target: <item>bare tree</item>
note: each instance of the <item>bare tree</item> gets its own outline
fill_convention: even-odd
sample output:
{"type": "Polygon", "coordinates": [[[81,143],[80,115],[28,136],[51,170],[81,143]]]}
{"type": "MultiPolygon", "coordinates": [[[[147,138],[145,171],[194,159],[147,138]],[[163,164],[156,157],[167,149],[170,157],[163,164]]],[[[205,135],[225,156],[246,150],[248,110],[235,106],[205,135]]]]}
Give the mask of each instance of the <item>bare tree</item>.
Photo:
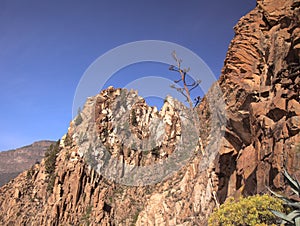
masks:
{"type": "MultiPolygon", "coordinates": [[[[198,87],[202,80],[198,80],[194,81],[190,84],[186,81],[187,74],[190,70],[190,68],[185,69],[181,67],[182,60],[178,58],[175,51],[173,51],[172,54],[173,57],[176,62],[176,67],[175,65],[171,65],[168,70],[174,71],[179,73],[180,77],[178,80],[174,80],[174,84],[171,85],[171,89],[172,88],[176,89],[176,91],[180,92],[186,99],[190,106],[191,111],[192,110],[199,104],[201,100],[201,96],[197,96],[194,100],[194,104],[191,96],[191,91],[197,87],[198,87]],[[181,81],[183,85],[183,89],[182,87],[177,87],[176,84],[180,83],[181,81]]],[[[208,174],[208,183],[210,184],[211,188],[211,195],[216,204],[216,206],[218,209],[220,205],[218,201],[216,192],[213,189],[213,176],[212,174],[208,174]]],[[[198,145],[196,149],[196,151],[198,151],[200,147],[203,157],[204,153],[202,141],[201,137],[199,135],[198,145]]],[[[197,114],[194,110],[193,113],[193,117],[192,119],[197,127],[200,127],[197,114]]]]}
{"type": "Polygon", "coordinates": [[[187,74],[190,70],[190,68],[183,68],[181,67],[182,59],[179,59],[177,56],[175,50],[174,52],[173,50],[172,55],[176,63],[176,65],[170,65],[169,70],[174,71],[179,73],[180,77],[178,80],[174,80],[174,82],[175,84],[173,84],[169,87],[176,89],[176,91],[180,92],[186,99],[186,100],[189,104],[191,109],[192,109],[197,106],[200,102],[201,100],[200,96],[198,96],[194,99],[194,103],[193,103],[191,95],[191,91],[197,87],[198,87],[201,82],[201,80],[194,81],[190,84],[189,85],[186,78],[187,76],[187,74]],[[179,83],[182,82],[183,86],[183,89],[182,87],[178,87],[175,85],[179,83]]]}

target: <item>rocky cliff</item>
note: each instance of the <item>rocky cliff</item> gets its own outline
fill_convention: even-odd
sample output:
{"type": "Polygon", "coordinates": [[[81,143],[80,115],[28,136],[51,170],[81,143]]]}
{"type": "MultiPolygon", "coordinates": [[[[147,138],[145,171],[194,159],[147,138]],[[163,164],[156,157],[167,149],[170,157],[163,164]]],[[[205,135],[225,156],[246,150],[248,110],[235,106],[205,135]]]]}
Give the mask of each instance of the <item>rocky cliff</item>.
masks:
{"type": "MultiPolygon", "coordinates": [[[[40,163],[18,177],[13,181],[1,188],[0,192],[5,195],[0,197],[0,213],[0,220],[1,224],[14,225],[126,225],[162,225],[199,224],[206,219],[217,201],[215,195],[217,178],[212,170],[213,166],[208,164],[214,159],[218,149],[218,124],[207,123],[205,127],[207,131],[202,133],[203,138],[212,151],[206,154],[201,139],[197,136],[198,132],[193,130],[190,112],[184,105],[168,96],[161,110],[146,105],[145,101],[134,92],[110,87],[94,97],[88,99],[81,113],[71,123],[67,134],[55,149],[56,159],[50,161],[50,157],[46,158],[40,163]],[[214,135],[208,138],[209,127],[214,128],[214,135]],[[49,173],[51,163],[55,169],[54,173],[49,173]],[[177,148],[181,144],[184,149],[177,148]],[[171,163],[167,159],[174,159],[171,163]]],[[[218,102],[219,97],[214,95],[215,99],[207,97],[213,106],[220,106],[211,100],[218,102]]],[[[206,115],[202,122],[207,121],[206,115]]]]}
{"type": "Polygon", "coordinates": [[[219,179],[218,197],[223,201],[226,197],[236,194],[252,195],[256,193],[266,192],[266,185],[276,189],[284,189],[284,183],[283,178],[280,172],[285,168],[296,177],[300,177],[299,144],[300,140],[300,106],[299,102],[300,86],[300,5],[300,1],[272,0],[258,0],[256,8],[240,20],[234,29],[236,34],[230,45],[226,58],[225,63],[219,83],[222,88],[227,107],[228,123],[225,136],[227,141],[221,150],[218,162],[217,172],[219,179]]]}
{"type": "Polygon", "coordinates": [[[205,224],[207,218],[215,206],[230,196],[248,195],[265,192],[265,184],[275,189],[284,189],[284,181],[280,174],[284,167],[291,173],[299,177],[299,130],[300,106],[299,102],[300,42],[300,33],[299,20],[300,2],[291,0],[259,0],[256,8],[238,22],[235,28],[236,34],[230,45],[220,79],[211,89],[197,109],[197,117],[174,99],[167,97],[161,111],[146,105],[145,101],[134,92],[110,87],[94,97],[88,99],[83,110],[71,123],[67,134],[56,148],[54,154],[47,158],[0,189],[0,221],[2,225],[196,225],[205,224]]]}
{"type": "Polygon", "coordinates": [[[1,186],[8,182],[22,172],[29,169],[33,165],[37,162],[41,161],[44,156],[45,152],[50,145],[55,142],[49,141],[39,141],[29,145],[13,150],[5,151],[0,152],[0,186],[1,186]]]}

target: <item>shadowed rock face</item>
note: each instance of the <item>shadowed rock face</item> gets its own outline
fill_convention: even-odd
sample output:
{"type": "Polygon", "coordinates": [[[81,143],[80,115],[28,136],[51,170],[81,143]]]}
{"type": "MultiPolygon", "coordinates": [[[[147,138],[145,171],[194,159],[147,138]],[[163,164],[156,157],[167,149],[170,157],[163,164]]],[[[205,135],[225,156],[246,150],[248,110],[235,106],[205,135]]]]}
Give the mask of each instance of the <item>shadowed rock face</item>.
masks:
{"type": "Polygon", "coordinates": [[[44,156],[45,152],[50,145],[55,142],[49,141],[39,141],[30,145],[13,150],[0,152],[0,186],[1,186],[8,182],[22,172],[29,169],[33,165],[37,162],[41,161],[44,156]]]}
{"type": "MultiPolygon", "coordinates": [[[[107,170],[102,174],[97,173],[97,168],[90,167],[103,162],[106,156],[102,150],[89,154],[90,146],[88,141],[92,132],[96,134],[95,140],[100,140],[103,147],[122,164],[132,165],[132,169],[138,166],[146,166],[163,161],[172,155],[183,131],[182,124],[171,100],[167,101],[160,112],[148,106],[136,93],[110,87],[88,100],[79,120],[72,121],[67,134],[60,142],[60,151],[56,156],[53,189],[47,191],[50,175],[46,174],[45,161],[19,176],[15,180],[0,188],[0,225],[163,225],[205,225],[207,218],[216,205],[216,199],[222,202],[229,196],[249,195],[265,191],[265,184],[274,188],[285,188],[280,173],[284,166],[291,173],[299,177],[299,119],[300,115],[299,96],[299,25],[300,1],[284,0],[269,1],[258,1],[257,7],[239,21],[235,28],[236,34],[230,45],[219,83],[224,94],[216,95],[216,83],[198,108],[200,138],[189,161],[163,181],[145,186],[129,186],[118,183],[107,177],[107,170]],[[216,113],[220,104],[219,99],[225,100],[226,108],[227,124],[220,129],[214,123],[216,113]],[[148,152],[142,152],[138,144],[139,140],[155,136],[155,140],[148,152]],[[160,127],[151,126],[151,120],[162,120],[161,125],[165,132],[163,137],[156,128],[160,127]],[[116,121],[125,126],[127,121],[130,134],[123,133],[121,128],[116,128],[116,121]],[[132,108],[127,117],[119,117],[119,113],[132,108]],[[126,142],[126,136],[135,136],[135,142],[126,142]],[[118,104],[117,100],[123,96],[127,99],[118,104]],[[126,110],[114,111],[116,105],[126,110]],[[221,137],[221,131],[225,131],[225,137],[221,137]],[[131,100],[136,104],[131,106],[131,100]]],[[[123,175],[125,169],[116,164],[114,175],[123,175]]]]}
{"type": "Polygon", "coordinates": [[[299,23],[300,7],[300,1],[272,0],[257,1],[257,7],[247,15],[242,18],[234,28],[236,34],[230,45],[226,58],[220,81],[227,107],[228,115],[228,124],[226,134],[227,143],[220,152],[218,167],[219,185],[218,196],[223,201],[227,196],[243,194],[250,195],[267,191],[265,186],[270,186],[274,189],[281,189],[285,186],[281,172],[284,167],[298,178],[300,177],[299,145],[300,139],[300,123],[299,119],[300,111],[299,97],[300,91],[300,28],[299,23]]]}

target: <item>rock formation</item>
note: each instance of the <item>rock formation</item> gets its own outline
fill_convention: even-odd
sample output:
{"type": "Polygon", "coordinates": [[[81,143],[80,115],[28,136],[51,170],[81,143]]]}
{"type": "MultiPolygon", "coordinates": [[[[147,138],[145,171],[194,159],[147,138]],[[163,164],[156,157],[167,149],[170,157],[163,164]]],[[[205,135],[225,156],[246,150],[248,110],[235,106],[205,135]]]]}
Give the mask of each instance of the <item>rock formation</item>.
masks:
{"type": "Polygon", "coordinates": [[[197,109],[198,116],[190,115],[183,105],[168,96],[161,111],[147,105],[135,92],[110,87],[94,97],[88,99],[82,112],[71,122],[68,132],[60,142],[58,152],[53,161],[47,158],[0,189],[0,225],[205,225],[207,218],[216,206],[230,196],[249,195],[266,192],[266,185],[276,189],[284,189],[284,182],[280,172],[284,167],[298,178],[300,174],[298,157],[299,153],[300,107],[299,101],[300,61],[300,30],[299,21],[300,1],[290,0],[258,0],[256,8],[240,20],[235,28],[236,34],[230,45],[218,84],[214,84],[197,109]],[[181,160],[178,168],[171,168],[177,164],[168,165],[166,161],[174,156],[181,160]],[[155,168],[162,169],[167,176],[156,181],[155,168]],[[147,176],[142,177],[136,169],[146,168],[155,165],[151,170],[143,171],[147,176]],[[183,118],[197,119],[197,130],[193,130],[192,123],[183,118]],[[183,144],[187,153],[178,151],[177,144],[183,144]],[[185,140],[184,135],[188,134],[187,126],[191,129],[190,140],[185,140]],[[48,173],[49,164],[53,164],[55,170],[53,174],[48,173]],[[150,182],[143,179],[150,178],[150,182]]]}
{"type": "Polygon", "coordinates": [[[300,163],[299,159],[300,141],[300,106],[299,102],[300,86],[300,1],[272,0],[258,0],[256,8],[240,20],[234,29],[236,34],[230,45],[225,61],[224,67],[219,82],[222,88],[227,107],[228,123],[225,136],[227,141],[221,150],[218,162],[217,172],[219,179],[219,186],[218,197],[223,201],[229,196],[236,194],[252,195],[258,193],[266,192],[266,185],[276,189],[284,189],[284,183],[283,178],[280,172],[285,168],[296,177],[300,178],[300,163]]]}
{"type": "MultiPolygon", "coordinates": [[[[94,97],[88,99],[82,111],[71,123],[67,135],[62,138],[57,156],[54,162],[56,173],[49,175],[46,170],[50,160],[46,158],[41,162],[22,174],[13,181],[1,188],[0,192],[6,196],[0,196],[0,213],[0,220],[1,224],[22,225],[108,225],[147,225],[160,224],[179,225],[184,223],[197,224],[205,220],[215,205],[216,200],[212,198],[213,189],[217,190],[215,182],[217,178],[208,162],[215,157],[218,149],[215,141],[210,147],[216,151],[203,156],[204,149],[198,145],[199,137],[191,148],[190,155],[185,155],[188,149],[178,150],[174,146],[186,137],[191,144],[197,132],[193,131],[188,119],[187,112],[179,110],[187,108],[172,98],[167,97],[161,110],[146,105],[144,100],[135,92],[110,87],[94,97]],[[106,160],[109,170],[98,171],[101,161],[107,159],[108,153],[113,158],[117,159],[123,168],[111,160],[106,160]],[[145,166],[147,171],[140,171],[150,175],[138,177],[140,172],[134,169],[145,166]],[[184,137],[184,124],[192,133],[184,137]],[[168,165],[167,160],[172,157],[179,161],[168,165]],[[155,169],[170,171],[165,177],[159,178],[164,173],[155,169]],[[119,170],[123,171],[122,176],[118,181],[119,170]],[[101,144],[100,149],[96,150],[94,145],[101,144]],[[149,142],[139,142],[147,137],[149,142]],[[49,189],[49,183],[53,183],[49,189]],[[96,133],[96,137],[91,136],[96,133]],[[127,136],[132,136],[129,140],[127,136]],[[151,168],[154,163],[155,167],[151,168]]],[[[218,135],[216,127],[214,136],[218,135]]]]}

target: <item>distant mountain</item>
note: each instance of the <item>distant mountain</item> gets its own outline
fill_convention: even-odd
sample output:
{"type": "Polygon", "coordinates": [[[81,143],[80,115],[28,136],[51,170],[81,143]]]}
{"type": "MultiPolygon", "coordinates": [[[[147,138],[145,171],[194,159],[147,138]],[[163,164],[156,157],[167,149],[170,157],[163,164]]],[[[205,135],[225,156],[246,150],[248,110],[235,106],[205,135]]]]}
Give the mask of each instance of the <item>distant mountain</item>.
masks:
{"type": "Polygon", "coordinates": [[[41,160],[44,156],[45,152],[50,145],[54,143],[53,141],[47,141],[43,140],[43,141],[34,142],[33,144],[12,150],[0,152],[0,186],[1,186],[8,182],[22,172],[29,169],[32,165],[41,160]]]}

